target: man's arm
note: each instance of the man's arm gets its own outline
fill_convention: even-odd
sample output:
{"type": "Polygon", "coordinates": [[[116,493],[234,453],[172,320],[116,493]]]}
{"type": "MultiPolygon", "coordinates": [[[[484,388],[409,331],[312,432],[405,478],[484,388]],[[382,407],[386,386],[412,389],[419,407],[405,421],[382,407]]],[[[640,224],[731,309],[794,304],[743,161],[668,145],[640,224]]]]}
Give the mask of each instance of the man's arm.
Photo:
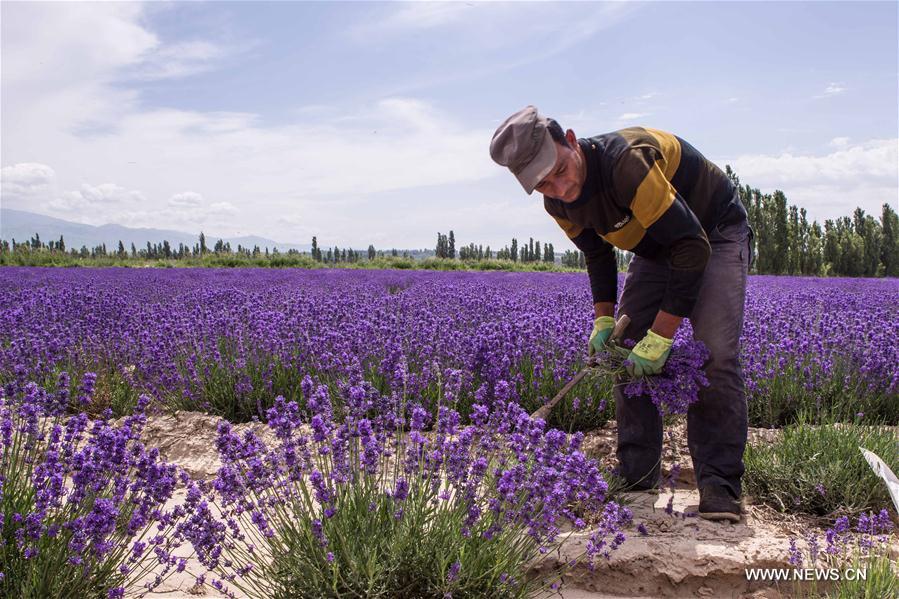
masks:
{"type": "Polygon", "coordinates": [[[594,308],[595,318],[599,318],[601,316],[609,316],[614,317],[614,308],[615,304],[612,302],[594,302],[594,308]]]}
{"type": "Polygon", "coordinates": [[[657,334],[672,340],[684,317],[676,316],[660,309],[650,329],[657,334]]]}
{"type": "Polygon", "coordinates": [[[661,336],[672,338],[683,318],[689,316],[697,300],[704,272],[711,250],[707,237],[696,216],[664,175],[658,161],[660,157],[657,149],[647,146],[638,146],[631,149],[619,158],[613,170],[613,180],[619,200],[625,202],[650,237],[667,249],[671,276],[652,330],[661,336]]]}

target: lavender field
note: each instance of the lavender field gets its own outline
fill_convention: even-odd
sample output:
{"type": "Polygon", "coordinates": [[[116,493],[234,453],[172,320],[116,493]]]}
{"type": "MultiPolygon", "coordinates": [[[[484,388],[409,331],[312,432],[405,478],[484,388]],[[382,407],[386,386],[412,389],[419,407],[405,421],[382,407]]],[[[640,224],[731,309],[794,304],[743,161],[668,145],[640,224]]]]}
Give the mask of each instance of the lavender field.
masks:
{"type": "MultiPolygon", "coordinates": [[[[593,309],[583,274],[329,270],[83,269],[6,268],[0,271],[0,427],[3,435],[0,591],[58,597],[68,587],[95,597],[138,595],[185,571],[225,595],[260,597],[348,595],[389,596],[401,587],[410,596],[530,596],[539,585],[520,578],[520,565],[548,554],[560,541],[562,524],[589,533],[582,559],[588,564],[622,546],[633,522],[631,511],[614,500],[609,474],[580,450],[585,435],[615,417],[610,381],[598,377],[581,384],[547,423],[527,417],[584,365],[593,309]],[[197,480],[165,461],[140,435],[149,420],[181,410],[221,417],[214,446],[221,466],[212,480],[197,480]],[[40,570],[57,572],[50,583],[28,586],[40,570]],[[366,539],[384,539],[374,547],[351,542],[362,526],[366,539]],[[234,428],[255,421],[267,424],[268,437],[251,429],[234,428]],[[202,569],[189,568],[184,548],[202,569]],[[421,530],[443,530],[422,540],[421,530]]],[[[770,428],[837,422],[868,425],[899,425],[899,280],[751,277],[741,351],[752,426],[770,428]]],[[[893,525],[885,509],[865,520],[866,533],[883,536],[893,525]]],[[[859,508],[885,507],[885,493],[867,495],[859,508]]],[[[819,501],[811,509],[827,515],[833,507],[819,501]]],[[[688,321],[677,334],[684,344],[691,334],[688,321]]],[[[836,481],[809,481],[823,490],[836,481]]],[[[557,574],[541,582],[558,585],[557,574]]]]}
{"type": "MultiPolygon", "coordinates": [[[[96,374],[95,408],[112,407],[115,413],[127,413],[140,391],[149,394],[160,407],[202,410],[239,422],[263,417],[277,395],[302,401],[302,381],[307,378],[333,386],[367,381],[383,395],[406,395],[435,410],[439,398],[464,407],[493,394],[499,384],[528,410],[540,405],[583,364],[592,315],[588,288],[582,275],[547,273],[463,273],[327,270],[74,270],[9,268],[0,272],[0,377],[9,394],[28,381],[52,382],[64,370],[75,385],[87,371],[96,374]]],[[[899,424],[899,282],[895,279],[832,279],[752,277],[748,289],[742,351],[752,426],[777,426],[790,421],[800,409],[812,409],[852,420],[861,411],[868,419],[899,424]]],[[[595,423],[586,414],[568,425],[587,429],[595,423]]],[[[678,334],[690,334],[688,322],[678,334]]]]}

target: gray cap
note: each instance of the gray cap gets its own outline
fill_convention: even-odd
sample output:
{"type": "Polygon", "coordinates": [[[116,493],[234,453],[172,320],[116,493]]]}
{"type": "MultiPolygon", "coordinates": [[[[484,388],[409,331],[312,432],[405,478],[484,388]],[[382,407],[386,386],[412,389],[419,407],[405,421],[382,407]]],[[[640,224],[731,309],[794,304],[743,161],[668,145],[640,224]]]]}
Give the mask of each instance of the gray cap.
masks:
{"type": "Polygon", "coordinates": [[[550,173],[557,160],[556,148],[548,129],[549,120],[538,113],[536,107],[531,105],[513,114],[498,127],[491,141],[490,152],[492,159],[499,164],[508,167],[516,177],[527,193],[531,194],[540,181],[550,173]]]}

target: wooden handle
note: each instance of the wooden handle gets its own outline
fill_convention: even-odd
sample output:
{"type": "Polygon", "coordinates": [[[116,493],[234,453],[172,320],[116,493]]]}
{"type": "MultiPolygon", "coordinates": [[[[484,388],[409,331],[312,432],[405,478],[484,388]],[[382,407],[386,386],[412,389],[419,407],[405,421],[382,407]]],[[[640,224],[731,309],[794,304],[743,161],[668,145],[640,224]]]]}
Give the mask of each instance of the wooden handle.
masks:
{"type": "MultiPolygon", "coordinates": [[[[596,362],[596,357],[591,357],[588,361],[587,366],[581,370],[571,379],[562,388],[551,400],[536,410],[531,414],[531,418],[540,418],[547,420],[550,413],[555,405],[564,398],[571,389],[579,382],[580,382],[596,362]]],[[[624,331],[632,320],[624,313],[617,320],[609,339],[611,341],[615,340],[622,335],[624,331]]]]}
{"type": "Polygon", "coordinates": [[[612,340],[616,340],[622,335],[629,324],[630,324],[631,320],[626,314],[622,314],[617,320],[609,339],[612,340]]]}
{"type": "Polygon", "coordinates": [[[591,367],[588,366],[579,371],[551,400],[539,408],[531,414],[531,418],[540,418],[547,419],[553,407],[587,374],[591,367]]]}

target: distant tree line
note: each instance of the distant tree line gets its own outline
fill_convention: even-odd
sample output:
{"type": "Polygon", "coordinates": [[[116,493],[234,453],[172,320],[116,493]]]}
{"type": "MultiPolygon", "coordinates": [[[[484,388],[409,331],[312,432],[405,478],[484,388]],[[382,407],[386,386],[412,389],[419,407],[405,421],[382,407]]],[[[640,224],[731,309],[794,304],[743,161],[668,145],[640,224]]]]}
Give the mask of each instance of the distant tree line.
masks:
{"type": "MultiPolygon", "coordinates": [[[[899,276],[899,215],[886,203],[878,220],[857,207],[851,216],[825,220],[823,226],[816,221],[809,223],[805,209],[789,204],[783,192],[778,190],[771,194],[763,194],[757,189],[742,185],[730,166],[726,166],[726,173],[738,188],[755,234],[756,258],[753,273],[828,276],[899,276]]],[[[27,241],[0,240],[0,258],[12,254],[20,257],[2,262],[23,264],[21,254],[42,252],[77,260],[101,259],[132,260],[192,260],[191,264],[208,257],[238,265],[257,259],[283,260],[278,249],[236,246],[220,239],[209,249],[204,233],[200,232],[197,243],[192,246],[180,242],[176,248],[166,240],[137,248],[133,242],[128,249],[120,239],[116,248],[107,248],[105,243],[92,247],[68,248],[63,237],[44,242],[37,233],[27,241]]],[[[457,249],[455,234],[451,229],[448,234],[438,232],[434,256],[443,261],[460,261],[467,264],[480,263],[491,269],[490,261],[504,261],[540,269],[557,264],[567,268],[582,269],[586,267],[584,254],[576,249],[566,249],[557,262],[553,243],[530,240],[521,244],[516,237],[499,251],[472,243],[457,249]]],[[[378,250],[371,244],[364,253],[355,249],[334,247],[323,250],[314,236],[310,251],[286,250],[292,264],[307,260],[328,264],[374,262],[380,259],[411,259],[430,252],[421,251],[378,250]]],[[[619,270],[626,269],[633,254],[614,249],[619,270]]],[[[440,262],[453,269],[452,262],[440,262]]]]}
{"type": "MultiPolygon", "coordinates": [[[[324,251],[319,248],[316,237],[313,237],[311,251],[307,253],[292,248],[283,253],[276,248],[270,249],[266,246],[263,250],[256,244],[252,249],[238,244],[235,250],[230,243],[219,239],[212,248],[208,247],[204,233],[200,232],[197,243],[191,246],[181,243],[175,248],[166,239],[159,243],[147,242],[146,247],[138,249],[133,242],[128,250],[120,239],[116,249],[109,249],[104,242],[91,248],[83,246],[79,249],[71,248],[67,251],[64,237],[44,243],[38,234],[24,242],[0,240],[0,253],[31,252],[40,251],[65,254],[74,258],[88,259],[107,258],[146,260],[156,260],[160,259],[173,260],[202,258],[208,256],[226,256],[252,258],[267,258],[280,255],[297,256],[306,255],[319,262],[328,263],[345,263],[360,262],[363,258],[362,252],[348,248],[333,247],[324,251]]],[[[395,249],[387,251],[376,251],[373,245],[368,247],[367,256],[369,260],[387,256],[400,257],[400,252],[395,249]]],[[[401,256],[409,258],[408,251],[403,251],[401,256]]]]}
{"type": "MultiPolygon", "coordinates": [[[[561,264],[567,268],[586,269],[586,262],[584,252],[577,250],[566,250],[561,257],[561,264]]],[[[621,250],[617,248],[613,248],[616,259],[617,267],[620,272],[626,270],[633,256],[631,252],[621,250]]]]}
{"type": "Polygon", "coordinates": [[[820,276],[899,276],[899,215],[889,204],[883,204],[880,221],[856,207],[851,217],[847,216],[825,220],[823,227],[816,221],[808,222],[806,209],[789,204],[783,192],[777,189],[773,194],[762,194],[760,190],[740,185],[740,180],[728,165],[725,172],[737,186],[755,234],[756,260],[752,271],[759,274],[809,275],[820,276]]]}
{"type": "MultiPolygon", "coordinates": [[[[540,242],[530,238],[528,243],[520,246],[517,239],[513,238],[510,244],[495,252],[488,246],[469,244],[458,249],[458,258],[463,261],[498,260],[507,260],[524,263],[533,262],[542,262],[555,263],[555,254],[553,244],[540,242]]],[[[435,253],[436,258],[455,259],[457,255],[454,232],[450,230],[448,235],[438,232],[435,253]]]]}
{"type": "Polygon", "coordinates": [[[120,239],[115,249],[108,249],[105,243],[89,248],[84,244],[80,249],[70,248],[67,253],[64,237],[44,243],[36,233],[29,241],[17,242],[14,238],[10,241],[0,240],[0,251],[7,252],[32,251],[45,251],[65,253],[74,258],[102,258],[114,257],[124,259],[165,259],[174,260],[198,257],[211,254],[218,255],[242,255],[248,257],[269,256],[268,247],[263,252],[258,245],[251,249],[238,244],[235,251],[230,244],[219,239],[211,249],[207,246],[205,235],[201,231],[197,243],[192,247],[179,242],[177,249],[166,240],[159,243],[146,242],[146,246],[139,249],[132,242],[128,250],[120,239]]]}
{"type": "MultiPolygon", "coordinates": [[[[362,261],[362,253],[351,248],[340,248],[336,246],[332,248],[328,248],[326,252],[322,251],[318,244],[317,237],[313,236],[310,254],[313,259],[318,262],[331,263],[353,263],[362,261]]],[[[372,254],[374,250],[373,246],[369,246],[368,256],[370,260],[375,259],[372,254]]],[[[300,253],[297,249],[292,251],[300,253]]]]}

